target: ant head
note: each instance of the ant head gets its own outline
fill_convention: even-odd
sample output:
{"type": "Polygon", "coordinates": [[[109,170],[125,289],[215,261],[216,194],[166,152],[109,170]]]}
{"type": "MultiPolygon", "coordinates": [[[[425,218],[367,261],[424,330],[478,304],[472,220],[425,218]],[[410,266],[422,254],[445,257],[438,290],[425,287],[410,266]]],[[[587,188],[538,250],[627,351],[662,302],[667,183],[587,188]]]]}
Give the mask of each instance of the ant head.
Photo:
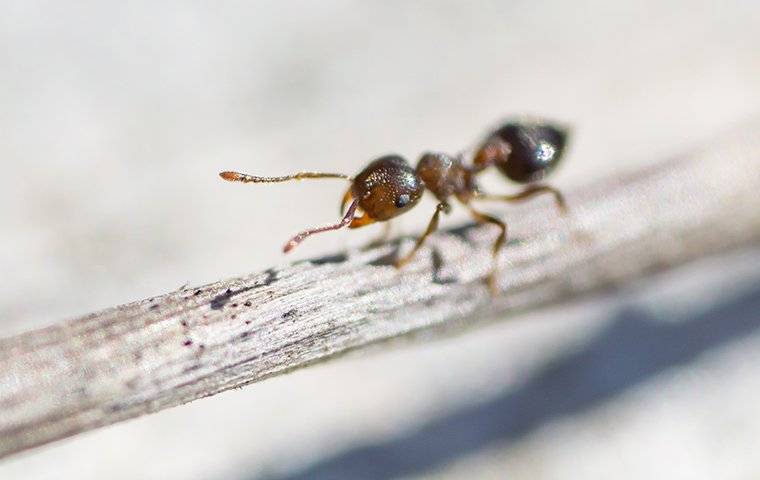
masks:
{"type": "Polygon", "coordinates": [[[387,155],[374,160],[360,173],[355,177],[351,190],[353,197],[358,200],[359,207],[371,218],[378,221],[384,221],[404,213],[416,205],[424,192],[425,187],[422,180],[404,158],[397,155],[387,155]]]}
{"type": "Polygon", "coordinates": [[[486,145],[491,142],[500,140],[512,148],[508,158],[493,162],[508,178],[519,183],[527,183],[542,179],[555,168],[562,156],[566,144],[567,134],[565,130],[549,123],[538,121],[524,121],[507,123],[495,131],[486,145]]]}

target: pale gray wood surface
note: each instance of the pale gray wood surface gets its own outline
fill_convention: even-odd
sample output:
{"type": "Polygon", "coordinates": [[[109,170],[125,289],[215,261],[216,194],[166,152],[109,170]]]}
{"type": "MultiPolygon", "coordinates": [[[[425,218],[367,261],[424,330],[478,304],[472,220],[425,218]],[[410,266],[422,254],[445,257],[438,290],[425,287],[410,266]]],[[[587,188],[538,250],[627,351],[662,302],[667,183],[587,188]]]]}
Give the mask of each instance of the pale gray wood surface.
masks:
{"type": "MultiPolygon", "coordinates": [[[[758,242],[760,231],[760,122],[755,121],[702,151],[620,178],[613,178],[568,195],[573,217],[562,220],[547,199],[509,210],[510,243],[501,255],[500,295],[492,298],[482,280],[490,267],[489,248],[497,232],[490,226],[470,226],[439,233],[411,265],[399,273],[389,264],[400,244],[393,243],[362,251],[354,251],[169,294],[118,307],[0,341],[0,452],[3,456],[98,427],[190,401],[285,372],[382,340],[400,337],[423,329],[460,325],[500,313],[522,311],[631,280],[702,256],[758,242]]],[[[412,240],[403,240],[400,248],[409,249],[412,240]]]]}

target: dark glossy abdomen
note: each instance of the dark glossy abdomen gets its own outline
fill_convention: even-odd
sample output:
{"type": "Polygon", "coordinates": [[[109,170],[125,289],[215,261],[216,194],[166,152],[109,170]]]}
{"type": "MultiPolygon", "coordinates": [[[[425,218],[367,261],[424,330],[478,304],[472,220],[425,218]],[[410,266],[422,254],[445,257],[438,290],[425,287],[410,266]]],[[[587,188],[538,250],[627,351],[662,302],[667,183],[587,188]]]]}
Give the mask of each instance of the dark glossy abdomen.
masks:
{"type": "Polygon", "coordinates": [[[513,122],[505,124],[492,134],[507,142],[511,148],[511,153],[506,162],[497,163],[497,167],[510,179],[519,183],[527,183],[541,180],[555,168],[562,156],[566,143],[567,135],[565,130],[545,122],[513,122]]]}

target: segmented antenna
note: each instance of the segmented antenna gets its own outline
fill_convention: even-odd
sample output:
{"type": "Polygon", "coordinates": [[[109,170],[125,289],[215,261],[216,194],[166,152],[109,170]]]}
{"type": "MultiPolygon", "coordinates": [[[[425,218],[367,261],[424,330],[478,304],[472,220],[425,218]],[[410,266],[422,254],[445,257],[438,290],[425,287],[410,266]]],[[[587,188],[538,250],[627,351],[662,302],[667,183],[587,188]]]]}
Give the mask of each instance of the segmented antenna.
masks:
{"type": "Polygon", "coordinates": [[[295,180],[329,178],[333,178],[344,179],[349,181],[353,181],[352,177],[347,175],[335,173],[313,172],[299,172],[292,175],[269,177],[258,176],[232,171],[225,171],[218,174],[222,179],[233,182],[252,183],[277,183],[295,180]]]}

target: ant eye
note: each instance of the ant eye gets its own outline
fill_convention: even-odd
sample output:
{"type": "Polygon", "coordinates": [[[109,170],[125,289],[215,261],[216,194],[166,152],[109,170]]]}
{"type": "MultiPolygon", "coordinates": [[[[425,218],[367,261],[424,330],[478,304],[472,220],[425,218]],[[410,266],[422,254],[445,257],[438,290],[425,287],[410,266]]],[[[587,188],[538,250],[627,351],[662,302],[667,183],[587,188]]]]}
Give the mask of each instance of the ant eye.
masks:
{"type": "Polygon", "coordinates": [[[395,201],[395,206],[398,208],[402,208],[408,205],[411,199],[409,195],[407,194],[401,194],[395,201]]]}

